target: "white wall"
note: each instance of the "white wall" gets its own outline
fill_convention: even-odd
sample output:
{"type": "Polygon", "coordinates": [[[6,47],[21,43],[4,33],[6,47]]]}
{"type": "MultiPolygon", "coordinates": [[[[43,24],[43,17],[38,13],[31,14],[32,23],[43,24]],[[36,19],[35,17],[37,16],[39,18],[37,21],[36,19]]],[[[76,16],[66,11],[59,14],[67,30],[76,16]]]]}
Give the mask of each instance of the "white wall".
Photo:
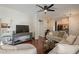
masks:
{"type": "Polygon", "coordinates": [[[69,34],[72,34],[79,35],[79,15],[74,15],[70,17],[69,20],[69,34]]]}
{"type": "MultiPolygon", "coordinates": [[[[40,19],[39,15],[41,14],[38,15],[37,13],[30,13],[32,12],[29,13],[26,9],[27,14],[22,12],[18,10],[12,9],[5,7],[0,7],[0,17],[2,21],[3,19],[3,23],[5,21],[9,21],[9,22],[12,27],[12,29],[10,30],[15,31],[16,29],[16,25],[20,25],[18,24],[23,25],[29,25],[30,29],[30,32],[34,32],[32,33],[36,35],[35,36],[36,40],[39,36],[44,36],[45,30],[49,27],[45,27],[48,25],[45,25],[45,21],[46,19],[43,19],[42,16],[43,16],[45,15],[41,15],[41,18],[44,22],[41,22],[41,24],[38,20],[40,19]],[[11,22],[10,23],[10,21],[11,21],[11,22]]],[[[53,26],[49,26],[51,30],[52,29],[53,31],[54,22],[55,21],[51,21],[51,25],[53,25],[53,26]]],[[[48,19],[53,20],[51,17],[52,17],[51,15],[48,19]]]]}
{"type": "MultiPolygon", "coordinates": [[[[7,22],[10,23],[11,27],[11,31],[16,31],[16,25],[29,25],[30,29],[30,32],[34,32],[32,33],[34,34],[36,39],[38,39],[39,35],[45,34],[43,33],[45,32],[41,30],[45,28],[41,27],[40,29],[40,24],[38,20],[39,20],[38,14],[36,13],[32,13],[28,14],[30,13],[26,10],[27,14],[24,13],[18,10],[12,9],[5,7],[0,7],[0,18],[3,22],[7,22]]],[[[42,23],[41,26],[43,26],[42,23]]]]}
{"type": "MultiPolygon", "coordinates": [[[[16,28],[15,26],[20,24],[21,26],[21,24],[24,25],[29,25],[30,26],[30,30],[31,32],[31,27],[30,22],[32,19],[31,15],[27,14],[29,13],[25,14],[17,10],[4,7],[0,7],[0,16],[1,20],[5,20],[4,19],[8,21],[11,20],[12,22],[11,21],[12,29],[13,30],[17,29],[16,28]]],[[[26,11],[28,12],[27,9],[26,11]]]]}
{"type": "Polygon", "coordinates": [[[38,27],[39,25],[39,31],[38,29],[39,33],[39,37],[40,36],[44,37],[45,36],[45,32],[48,28],[49,29],[53,31],[54,28],[55,30],[54,25],[55,27],[55,21],[52,16],[53,15],[51,15],[47,13],[48,14],[41,13],[43,14],[39,14],[37,15],[38,19],[37,17],[39,23],[38,27]],[[42,20],[42,22],[39,22],[39,20],[42,20]]]}

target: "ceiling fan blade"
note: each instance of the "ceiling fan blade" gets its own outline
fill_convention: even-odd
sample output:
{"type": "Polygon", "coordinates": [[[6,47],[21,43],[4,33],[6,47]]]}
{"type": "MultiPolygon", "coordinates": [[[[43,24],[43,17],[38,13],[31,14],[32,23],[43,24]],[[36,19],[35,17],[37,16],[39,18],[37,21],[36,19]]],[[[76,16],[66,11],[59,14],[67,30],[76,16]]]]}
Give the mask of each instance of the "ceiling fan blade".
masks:
{"type": "Polygon", "coordinates": [[[45,10],[40,10],[37,12],[41,12],[45,10]]]}
{"type": "Polygon", "coordinates": [[[48,11],[56,11],[54,10],[48,9],[48,11]]]}
{"type": "Polygon", "coordinates": [[[43,9],[44,9],[42,6],[38,5],[35,6],[37,6],[43,9]]]}
{"type": "Polygon", "coordinates": [[[48,6],[49,9],[51,7],[54,6],[54,4],[50,4],[52,5],[48,6]]]}

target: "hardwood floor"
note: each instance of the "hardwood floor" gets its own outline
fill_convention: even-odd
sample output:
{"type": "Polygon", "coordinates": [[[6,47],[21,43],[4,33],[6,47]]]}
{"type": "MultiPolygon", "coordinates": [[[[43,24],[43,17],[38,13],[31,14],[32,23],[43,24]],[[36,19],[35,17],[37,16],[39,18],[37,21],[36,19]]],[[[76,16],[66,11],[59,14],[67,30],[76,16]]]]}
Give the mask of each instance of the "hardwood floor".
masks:
{"type": "Polygon", "coordinates": [[[27,43],[29,43],[35,46],[37,50],[37,54],[45,54],[49,51],[51,50],[49,48],[47,52],[45,48],[44,49],[45,40],[47,40],[43,37],[39,37],[39,39],[33,39],[25,43],[29,44],[27,43]]]}
{"type": "Polygon", "coordinates": [[[45,39],[41,37],[39,39],[35,40],[34,40],[32,44],[37,48],[37,53],[39,54],[43,54],[44,52],[44,45],[45,39]]]}
{"type": "Polygon", "coordinates": [[[42,37],[39,37],[39,39],[33,39],[29,41],[25,42],[26,43],[28,44],[29,43],[35,46],[37,50],[37,53],[40,54],[44,54],[44,43],[46,39],[42,37]]]}

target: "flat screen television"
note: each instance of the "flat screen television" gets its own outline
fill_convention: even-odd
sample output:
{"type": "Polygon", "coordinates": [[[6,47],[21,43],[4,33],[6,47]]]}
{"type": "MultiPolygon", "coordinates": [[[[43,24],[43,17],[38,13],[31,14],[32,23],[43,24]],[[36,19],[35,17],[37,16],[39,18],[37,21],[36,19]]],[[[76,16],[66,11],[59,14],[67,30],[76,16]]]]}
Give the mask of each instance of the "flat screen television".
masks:
{"type": "Polygon", "coordinates": [[[24,33],[29,32],[29,26],[27,25],[16,25],[16,33],[24,33]]]}

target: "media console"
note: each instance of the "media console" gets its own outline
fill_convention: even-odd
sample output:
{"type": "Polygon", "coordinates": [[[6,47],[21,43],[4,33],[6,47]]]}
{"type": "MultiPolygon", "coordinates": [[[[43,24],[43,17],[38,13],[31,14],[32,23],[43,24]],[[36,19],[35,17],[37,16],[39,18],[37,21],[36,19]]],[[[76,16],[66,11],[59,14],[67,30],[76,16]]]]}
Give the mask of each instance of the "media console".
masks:
{"type": "Polygon", "coordinates": [[[26,41],[32,40],[32,33],[20,33],[13,35],[12,44],[14,45],[19,44],[26,41]]]}

